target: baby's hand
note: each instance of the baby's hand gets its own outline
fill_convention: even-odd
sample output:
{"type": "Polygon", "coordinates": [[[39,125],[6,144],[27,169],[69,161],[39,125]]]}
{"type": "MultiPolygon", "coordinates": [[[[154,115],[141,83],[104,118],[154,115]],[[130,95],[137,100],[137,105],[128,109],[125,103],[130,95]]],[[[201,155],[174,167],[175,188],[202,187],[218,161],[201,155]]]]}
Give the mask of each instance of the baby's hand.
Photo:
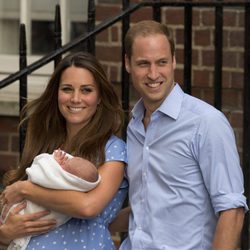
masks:
{"type": "Polygon", "coordinates": [[[65,152],[59,148],[60,149],[55,150],[54,153],[54,157],[57,162],[61,165],[65,165],[64,164],[68,159],[67,155],[66,157],[66,152],[65,152]]]}

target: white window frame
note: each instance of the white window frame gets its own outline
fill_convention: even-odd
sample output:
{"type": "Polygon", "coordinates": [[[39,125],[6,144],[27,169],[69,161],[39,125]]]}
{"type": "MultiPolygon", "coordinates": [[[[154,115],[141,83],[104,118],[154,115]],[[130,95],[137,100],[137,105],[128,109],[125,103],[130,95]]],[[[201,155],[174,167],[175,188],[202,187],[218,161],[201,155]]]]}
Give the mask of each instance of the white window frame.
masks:
{"type": "MultiPolygon", "coordinates": [[[[27,52],[27,63],[28,65],[38,60],[42,56],[30,55],[31,47],[31,20],[54,20],[55,8],[53,11],[53,15],[49,14],[41,13],[31,13],[31,0],[20,0],[20,23],[24,23],[26,28],[27,52]]],[[[15,116],[19,115],[19,81],[17,81],[0,90],[0,115],[6,115],[15,116]]],[[[28,76],[28,100],[32,99],[40,95],[44,89],[48,81],[49,77],[53,71],[54,66],[54,62],[52,62],[37,70],[28,76]]],[[[61,16],[62,36],[62,45],[68,42],[70,38],[70,21],[87,21],[87,0],[82,0],[85,7],[83,8],[84,12],[83,15],[77,15],[77,13],[70,16],[69,9],[69,0],[59,0],[61,16]]],[[[19,55],[14,55],[0,54],[0,62],[5,62],[0,64],[0,80],[4,79],[9,75],[19,70],[19,55]]]]}

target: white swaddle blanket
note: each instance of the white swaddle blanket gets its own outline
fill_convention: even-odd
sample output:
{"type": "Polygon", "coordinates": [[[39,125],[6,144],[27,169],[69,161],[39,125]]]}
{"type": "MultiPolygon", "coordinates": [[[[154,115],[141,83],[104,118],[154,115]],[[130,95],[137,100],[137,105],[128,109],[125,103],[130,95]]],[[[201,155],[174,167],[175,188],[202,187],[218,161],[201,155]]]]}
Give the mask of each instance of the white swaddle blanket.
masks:
{"type": "MultiPolygon", "coordinates": [[[[97,186],[100,181],[100,174],[97,182],[89,182],[82,179],[65,171],[57,162],[51,154],[44,153],[35,157],[31,167],[27,168],[26,171],[28,178],[31,182],[46,188],[68,190],[82,191],[84,192],[89,191],[97,186]]],[[[26,237],[22,238],[19,238],[12,241],[7,250],[24,250],[27,246],[31,237],[26,237]]],[[[57,212],[51,211],[51,213],[42,219],[48,219],[52,218],[57,220],[57,226],[61,225],[68,221],[71,218],[67,215],[63,214],[57,212]]],[[[28,214],[40,211],[45,210],[45,208],[29,201],[28,200],[26,208],[21,211],[20,214],[28,214]]],[[[10,208],[11,211],[17,204],[10,208]]],[[[68,157],[72,157],[71,155],[67,154],[68,157]]],[[[2,222],[4,223],[6,219],[2,222]]],[[[6,217],[8,217],[8,213],[6,217]]]]}

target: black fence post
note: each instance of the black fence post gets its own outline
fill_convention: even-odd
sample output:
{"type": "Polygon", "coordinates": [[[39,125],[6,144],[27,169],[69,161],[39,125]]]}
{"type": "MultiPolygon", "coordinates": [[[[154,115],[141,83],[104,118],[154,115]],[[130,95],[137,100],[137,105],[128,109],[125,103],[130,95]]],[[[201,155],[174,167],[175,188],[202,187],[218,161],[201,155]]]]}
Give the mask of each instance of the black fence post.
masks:
{"type": "MultiPolygon", "coordinates": [[[[214,78],[214,105],[217,109],[221,110],[222,102],[222,68],[223,54],[222,50],[223,46],[223,8],[221,5],[215,7],[215,38],[214,42],[215,50],[215,54],[214,59],[215,57],[214,78]]],[[[221,2],[221,0],[216,1],[221,2]]]]}
{"type": "MultiPolygon", "coordinates": [[[[60,49],[62,45],[61,30],[61,20],[60,7],[57,3],[55,10],[55,28],[54,35],[55,47],[54,45],[55,50],[60,49]]],[[[58,66],[57,65],[60,61],[62,57],[62,55],[57,55],[54,60],[54,67],[58,66]]]]}
{"type": "MultiPolygon", "coordinates": [[[[244,105],[243,110],[244,108],[243,127],[243,171],[244,175],[245,195],[247,198],[247,203],[249,207],[250,183],[249,185],[250,177],[250,169],[249,171],[250,165],[250,85],[249,87],[250,79],[250,71],[249,67],[250,63],[250,2],[248,2],[245,7],[245,44],[244,67],[244,105]]],[[[249,212],[245,214],[245,218],[242,232],[241,249],[244,250],[249,250],[249,212]]]]}
{"type": "Polygon", "coordinates": [[[191,84],[192,68],[192,7],[191,5],[187,5],[185,6],[184,17],[184,91],[189,94],[191,94],[191,90],[192,88],[191,84]]]}
{"type": "MultiPolygon", "coordinates": [[[[21,23],[20,28],[19,47],[19,68],[20,70],[24,69],[27,65],[27,53],[26,32],[25,25],[21,23]]],[[[20,77],[19,94],[19,114],[25,105],[26,105],[27,101],[27,74],[24,75],[20,77]]],[[[21,126],[19,130],[19,148],[20,156],[21,156],[23,148],[25,137],[25,127],[23,126],[21,126]]]]}
{"type": "Polygon", "coordinates": [[[161,15],[161,8],[159,4],[160,1],[158,0],[154,0],[155,4],[154,2],[153,9],[153,19],[158,22],[161,23],[161,18],[162,20],[161,15]]]}
{"type": "MultiPolygon", "coordinates": [[[[90,32],[94,30],[95,28],[95,13],[96,15],[95,1],[93,0],[89,0],[88,5],[88,18],[87,31],[90,32]]],[[[87,51],[92,54],[95,55],[95,36],[91,36],[87,41],[87,51]]]]}
{"type": "MultiPolygon", "coordinates": [[[[122,69],[121,73],[122,95],[122,107],[124,111],[125,115],[125,120],[122,133],[122,136],[125,140],[126,138],[126,130],[129,120],[129,75],[126,70],[125,67],[125,53],[124,44],[125,36],[129,28],[130,24],[130,16],[128,15],[122,18],[122,42],[121,40],[122,46],[122,69]]],[[[123,5],[123,10],[127,9],[129,7],[130,1],[128,0],[124,0],[122,1],[123,5]]]]}
{"type": "MultiPolygon", "coordinates": [[[[130,26],[130,15],[127,15],[122,18],[122,39],[121,43],[122,45],[122,64],[121,77],[122,107],[124,111],[125,120],[124,123],[122,131],[122,136],[125,141],[126,141],[127,131],[127,127],[129,120],[129,114],[130,110],[129,101],[129,92],[130,80],[128,72],[126,71],[125,64],[125,50],[124,46],[125,36],[130,26]]],[[[123,0],[122,3],[122,9],[125,10],[129,7],[130,3],[130,0],[123,0]]],[[[127,237],[127,233],[120,233],[121,241],[121,242],[127,237]]],[[[127,207],[128,205],[128,194],[123,204],[123,207],[127,207]]]]}

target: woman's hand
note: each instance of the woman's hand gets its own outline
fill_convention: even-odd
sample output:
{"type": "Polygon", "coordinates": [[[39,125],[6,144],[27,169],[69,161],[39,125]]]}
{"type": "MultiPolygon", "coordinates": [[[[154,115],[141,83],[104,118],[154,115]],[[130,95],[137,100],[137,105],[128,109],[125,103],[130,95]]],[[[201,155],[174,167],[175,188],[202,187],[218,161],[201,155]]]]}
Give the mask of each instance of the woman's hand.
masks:
{"type": "Polygon", "coordinates": [[[45,233],[50,230],[56,226],[56,221],[54,220],[49,220],[41,219],[45,216],[49,214],[49,211],[43,211],[35,213],[24,215],[20,215],[19,212],[26,207],[26,202],[21,202],[23,203],[18,204],[9,214],[4,224],[0,225],[0,241],[5,244],[8,244],[14,239],[31,235],[37,235],[43,233],[45,233]]]}
{"type": "Polygon", "coordinates": [[[4,205],[6,205],[10,206],[14,204],[18,203],[24,200],[23,190],[28,186],[30,182],[28,181],[18,181],[10,185],[5,188],[1,195],[1,199],[2,199],[4,205]]]}

